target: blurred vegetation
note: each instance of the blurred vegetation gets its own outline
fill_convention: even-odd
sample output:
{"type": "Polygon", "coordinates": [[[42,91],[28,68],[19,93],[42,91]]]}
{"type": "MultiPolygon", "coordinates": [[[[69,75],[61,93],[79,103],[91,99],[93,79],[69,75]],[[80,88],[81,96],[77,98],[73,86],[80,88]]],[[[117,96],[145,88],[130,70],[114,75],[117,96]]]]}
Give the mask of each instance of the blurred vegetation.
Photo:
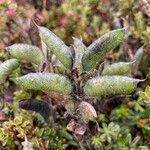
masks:
{"type": "MultiPolygon", "coordinates": [[[[59,125],[47,125],[39,114],[28,112],[18,109],[18,102],[20,99],[32,97],[38,99],[46,99],[42,93],[37,93],[31,91],[27,93],[15,87],[13,83],[11,82],[15,77],[20,76],[20,70],[15,71],[4,85],[0,85],[0,138],[0,149],[9,150],[22,149],[24,141],[28,144],[31,144],[34,149],[56,149],[60,150],[67,149],[76,149],[80,147],[80,149],[113,149],[124,150],[128,149],[135,150],[148,150],[150,147],[150,79],[150,54],[150,24],[149,20],[150,14],[150,5],[148,0],[88,0],[84,1],[74,0],[42,0],[28,0],[30,1],[20,0],[13,1],[7,0],[0,0],[0,60],[3,61],[8,57],[5,52],[4,48],[14,43],[30,43],[38,45],[38,41],[35,37],[32,28],[30,24],[30,20],[33,19],[39,24],[48,27],[68,44],[72,43],[72,36],[81,38],[86,45],[88,45],[97,38],[110,30],[120,28],[126,25],[128,26],[129,34],[120,48],[119,52],[115,50],[112,55],[107,58],[108,63],[123,58],[125,61],[128,55],[132,58],[133,55],[141,45],[144,45],[145,51],[149,53],[144,57],[140,66],[140,70],[136,76],[143,78],[147,78],[146,82],[140,86],[138,91],[121,106],[113,110],[109,116],[99,111],[98,120],[99,125],[97,135],[91,135],[90,140],[84,139],[79,142],[75,141],[70,133],[67,132],[65,128],[66,122],[58,119],[59,125]]],[[[21,73],[27,72],[31,70],[30,63],[22,68],[21,73]]],[[[63,116],[62,112],[60,112],[59,117],[63,116]]]]}

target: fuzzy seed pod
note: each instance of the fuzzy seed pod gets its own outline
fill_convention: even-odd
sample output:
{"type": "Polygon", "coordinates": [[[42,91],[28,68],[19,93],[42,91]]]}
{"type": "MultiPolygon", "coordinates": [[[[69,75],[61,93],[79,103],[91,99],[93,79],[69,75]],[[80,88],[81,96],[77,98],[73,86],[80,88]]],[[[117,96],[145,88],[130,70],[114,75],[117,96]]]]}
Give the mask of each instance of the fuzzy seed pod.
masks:
{"type": "Polygon", "coordinates": [[[123,40],[125,33],[126,29],[124,28],[120,29],[119,29],[111,31],[107,33],[98,39],[90,45],[87,49],[87,50],[83,56],[82,61],[82,63],[84,70],[88,71],[92,69],[93,68],[94,68],[102,61],[103,61],[107,53],[117,47],[123,40]]]}
{"type": "Polygon", "coordinates": [[[103,75],[126,75],[130,73],[132,68],[132,66],[134,62],[118,62],[120,63],[115,63],[111,65],[106,66],[103,71],[102,74],[103,75]]]}
{"type": "Polygon", "coordinates": [[[12,57],[17,59],[21,61],[24,61],[33,63],[37,65],[39,65],[42,61],[44,58],[44,57],[41,50],[37,47],[32,45],[24,44],[14,44],[6,48],[12,57]]]}
{"type": "Polygon", "coordinates": [[[48,46],[49,50],[53,52],[60,61],[66,68],[71,69],[72,67],[72,57],[70,48],[66,45],[65,44],[64,42],[48,29],[47,28],[38,26],[39,31],[40,35],[41,38],[44,43],[48,46]]]}
{"type": "Polygon", "coordinates": [[[139,79],[134,79],[129,77],[123,76],[101,76],[103,77],[98,77],[88,80],[84,87],[84,90],[85,94],[91,97],[100,96],[105,96],[115,94],[129,94],[133,92],[136,89],[137,85],[140,81],[139,79]]]}
{"type": "Polygon", "coordinates": [[[70,94],[72,90],[72,86],[69,80],[65,77],[64,76],[53,73],[31,73],[24,76],[20,77],[16,79],[16,84],[17,84],[23,87],[24,89],[39,90],[47,92],[56,92],[61,94],[68,95],[70,94]]]}
{"type": "Polygon", "coordinates": [[[84,101],[82,102],[81,103],[78,108],[82,117],[85,122],[87,122],[95,120],[97,118],[97,114],[94,108],[90,103],[84,101]]]}
{"type": "Polygon", "coordinates": [[[13,70],[17,69],[17,68],[19,65],[18,61],[16,60],[18,59],[11,59],[7,60],[4,62],[0,64],[0,83],[1,83],[5,82],[6,78],[10,75],[13,70]]]}

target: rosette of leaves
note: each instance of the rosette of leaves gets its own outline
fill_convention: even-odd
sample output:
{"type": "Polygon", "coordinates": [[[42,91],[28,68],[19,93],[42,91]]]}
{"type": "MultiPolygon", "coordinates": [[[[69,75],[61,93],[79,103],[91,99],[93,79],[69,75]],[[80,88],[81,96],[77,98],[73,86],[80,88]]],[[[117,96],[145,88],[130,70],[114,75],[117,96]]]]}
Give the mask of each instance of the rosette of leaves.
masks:
{"type": "MultiPolygon", "coordinates": [[[[90,121],[95,121],[97,117],[97,114],[93,104],[93,99],[97,99],[97,101],[102,101],[102,103],[105,103],[105,98],[109,97],[112,95],[125,95],[130,94],[135,91],[137,85],[140,81],[139,79],[135,79],[131,77],[126,76],[131,72],[133,66],[137,61],[138,57],[136,57],[136,60],[129,62],[121,62],[110,65],[104,67],[104,70],[100,72],[99,66],[104,60],[107,54],[108,53],[119,46],[123,40],[126,32],[126,28],[123,28],[111,31],[99,38],[87,47],[83,44],[81,40],[73,37],[74,42],[72,46],[67,46],[64,42],[48,29],[44,27],[37,26],[41,41],[42,45],[42,49],[35,46],[26,44],[15,44],[6,48],[11,57],[20,62],[31,62],[36,69],[36,73],[30,73],[20,77],[16,78],[15,83],[19,86],[26,90],[37,90],[45,92],[52,100],[57,105],[62,105],[66,111],[65,116],[68,121],[67,129],[72,132],[73,132],[75,137],[79,139],[85,134],[89,127],[88,125],[90,121]]],[[[49,104],[43,101],[39,101],[34,99],[25,99],[20,102],[20,107],[24,109],[31,110],[38,112],[44,117],[47,122],[51,113],[52,106],[51,108],[49,104]]],[[[6,61],[0,65],[1,70],[0,75],[2,81],[3,76],[8,76],[15,67],[10,63],[6,65],[6,61]]]]}

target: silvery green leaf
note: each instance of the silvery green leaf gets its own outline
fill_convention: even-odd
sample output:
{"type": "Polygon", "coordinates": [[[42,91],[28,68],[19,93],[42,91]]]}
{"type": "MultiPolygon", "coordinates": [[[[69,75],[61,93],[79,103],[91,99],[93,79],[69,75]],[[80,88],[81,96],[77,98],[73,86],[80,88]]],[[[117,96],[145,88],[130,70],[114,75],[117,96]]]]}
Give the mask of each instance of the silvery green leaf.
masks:
{"type": "Polygon", "coordinates": [[[6,78],[11,74],[13,70],[17,69],[17,68],[19,65],[18,61],[16,60],[18,59],[11,59],[7,60],[4,62],[0,64],[0,83],[1,83],[5,82],[6,78]]]}
{"type": "Polygon", "coordinates": [[[32,45],[24,44],[14,44],[6,48],[11,56],[14,58],[18,59],[20,61],[24,61],[33,63],[37,65],[39,65],[42,61],[44,58],[42,51],[37,47],[32,45]]]}
{"type": "Polygon", "coordinates": [[[73,62],[70,48],[66,45],[65,44],[65,43],[52,32],[48,29],[47,28],[38,26],[39,31],[41,39],[48,47],[49,50],[53,52],[59,60],[66,68],[70,69],[72,68],[72,64],[73,62]]]}
{"type": "Polygon", "coordinates": [[[103,76],[101,77],[96,77],[89,80],[87,82],[84,87],[84,91],[86,95],[92,97],[99,96],[103,96],[119,94],[129,94],[133,92],[136,89],[137,85],[140,81],[139,79],[135,79],[125,76],[103,76]]]}
{"type": "Polygon", "coordinates": [[[116,63],[109,65],[105,67],[102,73],[102,75],[126,75],[130,73],[134,62],[119,62],[117,63],[116,63]]]}
{"type": "Polygon", "coordinates": [[[121,28],[123,29],[119,29],[111,31],[105,34],[91,44],[87,49],[87,50],[83,56],[82,61],[82,63],[84,70],[88,71],[92,69],[93,68],[94,68],[102,61],[103,61],[107,53],[117,47],[123,40],[125,35],[126,29],[127,28],[121,28]]]}
{"type": "Polygon", "coordinates": [[[56,92],[61,94],[68,95],[72,92],[72,87],[71,83],[69,79],[61,75],[60,75],[53,73],[48,73],[45,72],[41,73],[31,73],[24,76],[20,77],[16,79],[16,84],[17,84],[23,87],[24,89],[39,90],[47,92],[56,92]]]}
{"type": "Polygon", "coordinates": [[[73,37],[74,43],[73,47],[74,49],[75,55],[73,68],[75,68],[73,69],[77,68],[79,74],[81,74],[83,70],[82,63],[82,59],[84,52],[85,54],[86,47],[82,42],[80,39],[73,37]]]}

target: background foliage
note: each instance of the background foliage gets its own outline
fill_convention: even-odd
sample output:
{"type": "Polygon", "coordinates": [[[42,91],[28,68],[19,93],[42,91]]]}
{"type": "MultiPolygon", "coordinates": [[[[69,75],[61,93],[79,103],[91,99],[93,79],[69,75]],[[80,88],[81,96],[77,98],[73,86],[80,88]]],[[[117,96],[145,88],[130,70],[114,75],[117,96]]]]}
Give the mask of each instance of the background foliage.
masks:
{"type": "MultiPolygon", "coordinates": [[[[59,126],[55,129],[45,124],[43,118],[38,114],[18,109],[18,100],[25,98],[33,98],[46,100],[48,98],[42,93],[38,93],[30,91],[27,93],[15,87],[12,81],[14,78],[20,76],[20,71],[18,70],[14,72],[4,86],[0,85],[0,149],[22,149],[22,141],[37,149],[76,149],[80,147],[80,149],[123,149],[131,149],[148,150],[150,146],[150,84],[149,70],[150,64],[149,60],[150,46],[150,29],[149,25],[150,9],[150,5],[147,0],[88,0],[84,1],[74,0],[56,0],[52,1],[48,0],[31,0],[27,1],[23,0],[12,1],[8,0],[0,0],[0,58],[2,62],[8,57],[4,49],[6,47],[14,43],[31,43],[35,45],[39,45],[35,30],[29,20],[34,19],[38,24],[46,26],[67,43],[68,45],[72,43],[72,36],[78,37],[82,38],[83,42],[87,45],[102,35],[110,30],[120,28],[124,25],[128,25],[129,34],[120,48],[107,57],[108,62],[114,62],[120,59],[127,61],[128,57],[132,57],[140,46],[144,44],[144,50],[149,53],[144,56],[140,65],[140,71],[135,75],[139,78],[147,78],[146,82],[140,85],[139,88],[132,97],[125,101],[123,105],[113,110],[110,115],[98,111],[98,118],[99,128],[96,135],[91,135],[90,140],[77,142],[72,138],[74,137],[65,130],[66,122],[58,119],[59,126]],[[28,140],[24,140],[26,136],[28,140]]],[[[26,74],[33,69],[30,64],[26,65],[22,65],[21,74],[26,74]]],[[[62,117],[61,112],[58,116],[62,117]]]]}

